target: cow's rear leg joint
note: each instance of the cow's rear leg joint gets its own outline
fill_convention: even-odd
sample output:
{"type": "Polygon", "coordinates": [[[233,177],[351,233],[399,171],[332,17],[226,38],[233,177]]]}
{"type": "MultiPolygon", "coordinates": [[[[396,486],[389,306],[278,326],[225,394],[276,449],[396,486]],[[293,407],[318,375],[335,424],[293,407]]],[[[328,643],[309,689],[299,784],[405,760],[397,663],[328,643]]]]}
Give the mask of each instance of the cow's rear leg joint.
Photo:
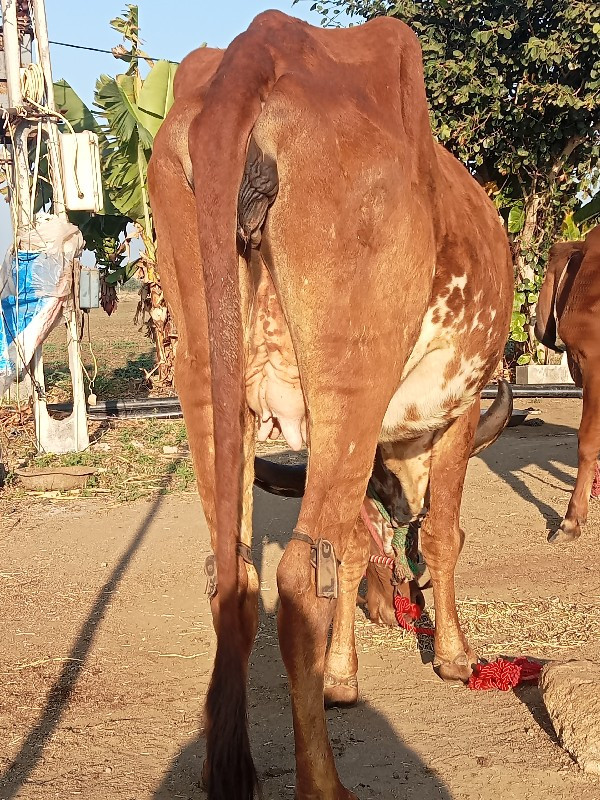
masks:
{"type": "Polygon", "coordinates": [[[315,541],[307,534],[295,530],[292,535],[292,539],[310,544],[311,564],[315,571],[316,597],[331,599],[337,599],[338,593],[338,563],[332,543],[326,539],[320,538],[315,541]]]}

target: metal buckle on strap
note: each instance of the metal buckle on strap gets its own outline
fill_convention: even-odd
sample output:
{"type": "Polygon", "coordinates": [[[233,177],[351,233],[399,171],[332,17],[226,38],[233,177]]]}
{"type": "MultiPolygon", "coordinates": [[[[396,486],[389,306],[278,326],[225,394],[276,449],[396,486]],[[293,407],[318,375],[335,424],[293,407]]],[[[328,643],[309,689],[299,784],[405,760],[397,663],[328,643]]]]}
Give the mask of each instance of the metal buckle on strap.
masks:
{"type": "MultiPolygon", "coordinates": [[[[205,589],[205,593],[211,600],[217,593],[217,568],[216,559],[214,554],[210,554],[205,560],[204,569],[205,575],[207,580],[205,589]]],[[[248,564],[253,566],[253,561],[251,549],[248,545],[238,541],[236,545],[236,553],[248,564]]]]}
{"type": "Polygon", "coordinates": [[[308,535],[300,531],[294,530],[291,538],[309,544],[311,549],[311,564],[316,572],[316,596],[330,599],[338,599],[338,563],[332,543],[325,539],[320,538],[316,542],[308,535]]]}
{"type": "Polygon", "coordinates": [[[210,601],[217,594],[217,573],[216,560],[214,554],[211,554],[205,559],[204,570],[207,580],[205,589],[205,593],[210,601]]]}

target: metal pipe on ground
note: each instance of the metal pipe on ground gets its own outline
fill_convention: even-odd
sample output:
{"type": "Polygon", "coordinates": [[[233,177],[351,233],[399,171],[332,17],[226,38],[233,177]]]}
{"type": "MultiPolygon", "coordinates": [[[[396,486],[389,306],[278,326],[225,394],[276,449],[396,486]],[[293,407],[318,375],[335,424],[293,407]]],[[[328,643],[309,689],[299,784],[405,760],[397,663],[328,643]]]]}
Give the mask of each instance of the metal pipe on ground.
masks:
{"type": "MultiPolygon", "coordinates": [[[[177,396],[167,398],[117,399],[98,402],[95,406],[88,406],[88,416],[92,419],[100,420],[113,419],[138,419],[145,418],[168,419],[182,419],[181,407],[177,396]]],[[[582,390],[571,384],[549,384],[519,385],[511,384],[513,398],[582,398],[582,390]]],[[[67,403],[48,405],[48,410],[53,413],[71,413],[73,404],[67,403]]],[[[497,393],[497,385],[488,385],[483,390],[481,394],[482,399],[494,399],[497,393]]]]}
{"type": "MultiPolygon", "coordinates": [[[[87,406],[88,418],[96,420],[119,419],[139,419],[146,418],[169,419],[181,419],[183,415],[178,397],[166,398],[116,399],[101,401],[93,406],[87,406]]],[[[69,413],[72,408],[72,403],[60,403],[47,406],[50,412],[57,413],[69,413]]]]}
{"type": "MultiPolygon", "coordinates": [[[[525,398],[582,398],[582,390],[573,384],[531,384],[527,385],[511,384],[511,388],[514,399],[525,398]]],[[[481,395],[482,399],[492,399],[496,396],[497,390],[496,385],[488,385],[482,390],[481,395]]]]}

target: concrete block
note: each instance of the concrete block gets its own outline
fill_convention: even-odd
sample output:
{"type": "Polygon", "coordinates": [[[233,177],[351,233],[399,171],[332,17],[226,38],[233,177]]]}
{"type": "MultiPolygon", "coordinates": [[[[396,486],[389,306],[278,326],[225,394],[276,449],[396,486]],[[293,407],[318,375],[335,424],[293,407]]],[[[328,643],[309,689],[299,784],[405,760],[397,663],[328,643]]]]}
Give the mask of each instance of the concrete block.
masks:
{"type": "Polygon", "coordinates": [[[574,661],[562,663],[551,663],[545,666],[541,673],[539,685],[544,702],[556,733],[563,747],[573,756],[583,771],[600,776],[600,666],[588,660],[574,661]]]}
{"type": "Polygon", "coordinates": [[[517,366],[516,371],[516,384],[522,385],[535,384],[574,384],[566,363],[562,363],[558,365],[543,365],[531,364],[523,366],[517,366]]]}

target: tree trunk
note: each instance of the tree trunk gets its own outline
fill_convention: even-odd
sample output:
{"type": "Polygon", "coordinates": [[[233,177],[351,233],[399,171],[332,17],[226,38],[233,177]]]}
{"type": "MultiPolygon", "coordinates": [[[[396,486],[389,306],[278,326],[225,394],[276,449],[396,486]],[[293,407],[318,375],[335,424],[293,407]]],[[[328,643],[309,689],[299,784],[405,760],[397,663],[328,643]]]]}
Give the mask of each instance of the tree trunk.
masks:
{"type": "Polygon", "coordinates": [[[538,217],[541,201],[540,195],[534,195],[525,202],[524,209],[525,217],[523,227],[516,242],[515,263],[517,283],[521,283],[526,280],[534,282],[535,276],[535,270],[533,262],[526,260],[526,253],[534,252],[538,252],[538,241],[540,237],[538,227],[538,217]]]}
{"type": "MultiPolygon", "coordinates": [[[[531,260],[531,254],[535,253],[537,258],[541,258],[540,246],[544,233],[539,224],[539,215],[542,202],[540,195],[534,194],[525,202],[524,209],[525,217],[523,227],[514,248],[514,256],[516,287],[521,286],[526,280],[535,285],[536,272],[534,260],[531,260]]],[[[534,332],[536,304],[530,304],[526,302],[522,309],[526,319],[524,328],[528,336],[529,351],[534,352],[536,343],[534,332]]]]}

